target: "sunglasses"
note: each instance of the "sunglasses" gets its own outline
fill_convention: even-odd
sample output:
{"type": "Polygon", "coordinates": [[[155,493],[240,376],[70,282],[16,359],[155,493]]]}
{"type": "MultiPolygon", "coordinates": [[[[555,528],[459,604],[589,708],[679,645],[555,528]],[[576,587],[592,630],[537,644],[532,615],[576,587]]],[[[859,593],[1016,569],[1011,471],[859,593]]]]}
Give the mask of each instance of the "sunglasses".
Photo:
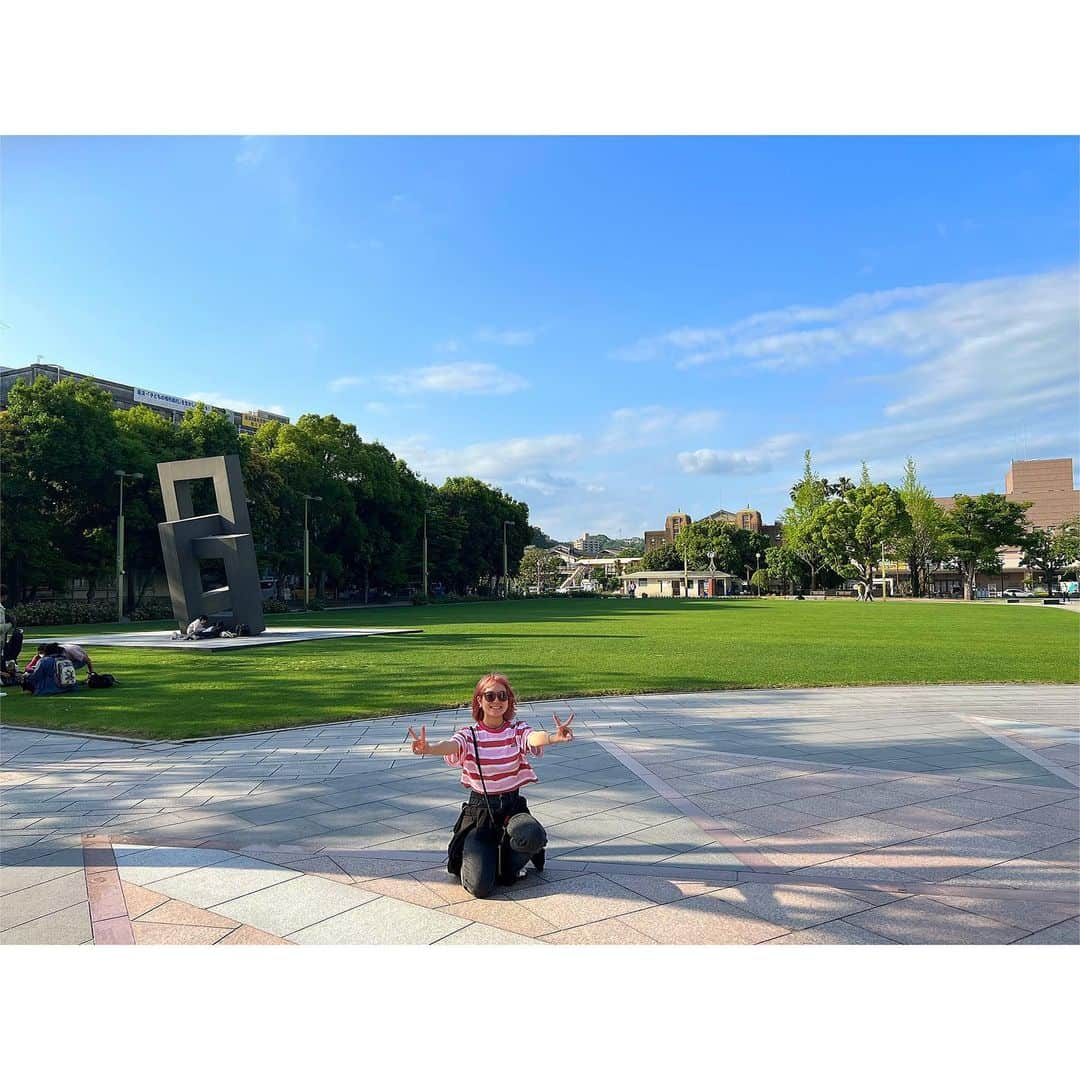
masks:
{"type": "Polygon", "coordinates": [[[501,702],[507,701],[508,695],[506,691],[502,690],[496,691],[490,690],[483,692],[482,696],[485,701],[489,703],[493,703],[497,700],[501,702]]]}

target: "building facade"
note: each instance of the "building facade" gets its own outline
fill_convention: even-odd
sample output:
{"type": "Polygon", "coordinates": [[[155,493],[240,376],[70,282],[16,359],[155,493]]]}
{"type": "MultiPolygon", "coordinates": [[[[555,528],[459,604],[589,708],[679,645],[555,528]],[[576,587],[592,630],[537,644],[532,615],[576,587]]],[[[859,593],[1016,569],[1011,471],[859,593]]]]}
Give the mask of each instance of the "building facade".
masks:
{"type": "MultiPolygon", "coordinates": [[[[164,416],[174,423],[179,423],[185,413],[198,405],[196,401],[157,391],[125,384],[64,369],[56,365],[35,363],[21,368],[7,368],[0,370],[0,408],[7,408],[10,389],[17,382],[33,383],[39,376],[55,382],[68,378],[81,382],[88,382],[108,392],[115,408],[124,410],[143,405],[164,416]]],[[[241,412],[207,404],[207,408],[227,416],[241,434],[249,434],[268,421],[290,423],[289,417],[263,410],[241,412]]]]}
{"type": "Polygon", "coordinates": [[[644,548],[646,552],[654,548],[668,543],[672,543],[680,531],[692,523],[691,516],[680,512],[666,516],[664,530],[645,531],[644,536],[644,548]]]}
{"type": "Polygon", "coordinates": [[[737,594],[739,586],[738,579],[729,573],[717,571],[640,571],[622,574],[624,594],[638,599],[659,598],[712,598],[737,594]]]}

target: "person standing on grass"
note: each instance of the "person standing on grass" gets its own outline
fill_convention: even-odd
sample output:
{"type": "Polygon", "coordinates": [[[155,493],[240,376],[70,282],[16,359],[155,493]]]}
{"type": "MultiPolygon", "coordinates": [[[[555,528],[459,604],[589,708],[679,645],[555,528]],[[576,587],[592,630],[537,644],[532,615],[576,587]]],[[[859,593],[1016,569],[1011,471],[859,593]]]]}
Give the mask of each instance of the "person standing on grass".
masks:
{"type": "Polygon", "coordinates": [[[529,861],[542,871],[547,838],[545,830],[530,813],[520,789],[539,780],[528,761],[528,756],[541,757],[546,746],[572,741],[573,712],[564,724],[554,713],[555,734],[533,730],[526,722],[515,720],[516,696],[506,677],[496,672],[481,677],[474,691],[471,705],[474,724],[457,731],[451,739],[433,744],[428,743],[424,726],[419,736],[409,727],[412,753],[423,756],[442,756],[448,765],[461,767],[461,783],[471,791],[454,828],[448,851],[448,872],[460,876],[463,887],[478,899],[488,896],[498,884],[509,884],[525,874],[529,861]]]}

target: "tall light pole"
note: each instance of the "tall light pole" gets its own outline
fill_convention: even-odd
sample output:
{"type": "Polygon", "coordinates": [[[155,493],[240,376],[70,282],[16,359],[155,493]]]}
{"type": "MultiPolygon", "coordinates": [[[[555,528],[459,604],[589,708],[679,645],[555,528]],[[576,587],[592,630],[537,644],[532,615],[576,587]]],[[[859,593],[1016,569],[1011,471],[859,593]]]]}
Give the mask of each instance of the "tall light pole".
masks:
{"type": "MultiPolygon", "coordinates": [[[[760,571],[760,564],[761,552],[756,550],[755,554],[757,571],[760,571]]],[[[760,598],[761,590],[760,579],[758,579],[757,588],[757,593],[760,598]]]]}
{"type": "Polygon", "coordinates": [[[113,471],[119,478],[120,495],[119,500],[119,511],[117,521],[116,559],[117,585],[117,622],[123,622],[124,551],[124,541],[125,535],[123,507],[124,479],[129,477],[133,479],[141,479],[143,474],[136,472],[130,473],[118,469],[113,471]]]}
{"type": "Polygon", "coordinates": [[[881,559],[882,581],[882,589],[881,596],[883,601],[887,600],[886,591],[886,575],[885,552],[885,543],[882,539],[881,546],[881,559]]]}
{"type": "Polygon", "coordinates": [[[309,564],[309,527],[308,504],[312,501],[322,501],[322,497],[304,494],[304,547],[303,551],[304,559],[304,610],[307,611],[309,606],[309,583],[310,579],[309,564]]]}
{"type": "Polygon", "coordinates": [[[428,513],[425,509],[423,517],[422,561],[422,585],[424,598],[428,598],[428,538],[427,533],[428,513]]]}
{"type": "Polygon", "coordinates": [[[507,536],[507,526],[514,524],[510,521],[504,520],[503,525],[503,572],[504,598],[508,597],[508,559],[507,536]]]}

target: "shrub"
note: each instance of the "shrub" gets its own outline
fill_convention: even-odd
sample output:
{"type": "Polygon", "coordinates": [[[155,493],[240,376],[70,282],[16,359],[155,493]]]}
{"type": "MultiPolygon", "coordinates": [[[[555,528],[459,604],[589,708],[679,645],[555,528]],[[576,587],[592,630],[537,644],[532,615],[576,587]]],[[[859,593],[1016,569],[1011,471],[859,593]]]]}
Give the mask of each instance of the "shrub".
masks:
{"type": "Polygon", "coordinates": [[[131,621],[149,621],[171,619],[175,616],[170,598],[154,596],[147,598],[129,613],[131,621]]]}
{"type": "Polygon", "coordinates": [[[17,605],[9,610],[9,619],[16,625],[24,627],[114,622],[117,614],[115,600],[42,600],[17,605]]]}
{"type": "Polygon", "coordinates": [[[289,608],[287,603],[283,601],[274,599],[264,599],[262,606],[262,610],[264,614],[280,614],[288,612],[289,608]]]}

